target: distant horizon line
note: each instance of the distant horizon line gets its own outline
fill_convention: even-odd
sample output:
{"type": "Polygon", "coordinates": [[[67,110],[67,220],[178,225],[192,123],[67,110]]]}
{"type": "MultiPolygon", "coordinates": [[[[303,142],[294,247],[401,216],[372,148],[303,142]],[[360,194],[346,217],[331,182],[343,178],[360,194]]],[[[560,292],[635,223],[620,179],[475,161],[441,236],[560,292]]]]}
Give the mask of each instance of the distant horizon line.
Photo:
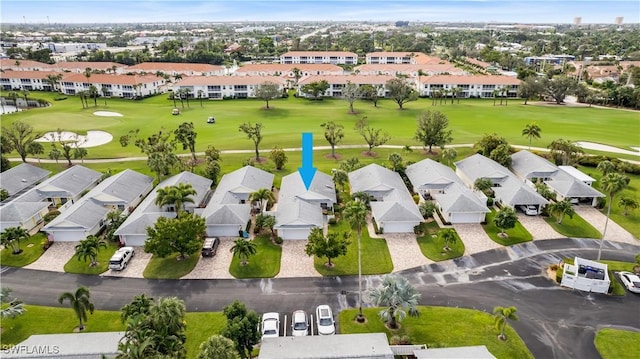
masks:
{"type": "Polygon", "coordinates": [[[399,20],[326,20],[298,21],[284,20],[280,21],[274,20],[267,21],[257,20],[221,20],[219,21],[168,21],[146,22],[63,22],[55,22],[51,23],[43,22],[33,22],[29,23],[19,22],[4,22],[4,25],[44,25],[48,26],[72,24],[77,25],[118,24],[142,25],[157,24],[206,24],[229,23],[258,23],[271,24],[294,23],[298,24],[355,23],[373,23],[377,24],[388,23],[394,23],[397,21],[407,21],[414,24],[489,24],[512,25],[570,25],[578,27],[586,25],[610,25],[617,26],[640,25],[640,21],[617,24],[613,22],[583,22],[579,25],[572,22],[525,22],[487,21],[421,21],[399,20]]]}

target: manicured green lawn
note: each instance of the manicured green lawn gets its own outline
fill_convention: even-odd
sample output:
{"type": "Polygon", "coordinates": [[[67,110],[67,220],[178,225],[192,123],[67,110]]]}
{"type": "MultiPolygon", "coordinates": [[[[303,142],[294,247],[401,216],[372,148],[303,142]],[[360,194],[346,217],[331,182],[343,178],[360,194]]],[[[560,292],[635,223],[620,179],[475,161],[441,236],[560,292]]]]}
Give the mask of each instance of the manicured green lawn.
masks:
{"type": "Polygon", "coordinates": [[[248,265],[242,266],[240,260],[237,256],[233,256],[229,269],[230,274],[239,279],[254,278],[274,278],[279,272],[281,259],[282,247],[271,242],[268,234],[258,236],[253,239],[257,247],[256,254],[248,258],[248,265]]]}
{"type": "MultiPolygon", "coordinates": [[[[622,191],[615,196],[610,218],[615,222],[634,235],[635,238],[640,238],[640,215],[640,209],[630,211],[628,215],[623,215],[623,208],[620,207],[618,203],[622,197],[633,198],[640,202],[640,176],[627,173],[624,174],[630,178],[630,184],[622,191]]],[[[600,190],[600,180],[602,176],[600,172],[596,168],[580,166],[579,169],[595,179],[597,180],[593,185],[596,189],[600,190]]],[[[607,206],[600,211],[606,215],[607,211],[607,206]]]]}
{"type": "Polygon", "coordinates": [[[164,258],[161,258],[155,255],[151,258],[144,271],[143,276],[148,279],[178,279],[192,271],[196,265],[200,257],[200,252],[199,251],[182,260],[177,260],[178,253],[172,254],[164,258]]]}
{"type": "Polygon", "coordinates": [[[356,309],[341,310],[338,320],[341,334],[380,332],[386,333],[389,339],[393,336],[408,336],[412,344],[425,344],[429,347],[457,347],[462,346],[485,345],[492,354],[498,358],[533,358],[531,353],[516,332],[508,324],[506,332],[507,340],[502,342],[497,338],[498,332],[494,326],[493,316],[487,313],[475,310],[459,308],[422,306],[418,308],[420,312],[420,317],[408,317],[401,322],[401,328],[393,333],[387,329],[378,315],[380,308],[364,308],[363,312],[368,321],[364,324],[358,324],[354,319],[357,313],[356,309]]]}
{"type": "MultiPolygon", "coordinates": [[[[390,273],[393,269],[393,265],[389,251],[385,239],[379,238],[370,238],[367,229],[363,228],[361,239],[362,261],[362,274],[366,275],[390,273]]],[[[351,231],[352,234],[346,255],[333,259],[334,268],[327,268],[324,264],[327,258],[314,258],[314,264],[315,268],[320,274],[329,276],[344,275],[358,275],[358,256],[357,231],[350,229],[346,221],[339,221],[338,224],[329,227],[329,231],[351,231]]]]}
{"type": "Polygon", "coordinates": [[[640,358],[640,332],[635,332],[609,328],[605,328],[598,331],[595,336],[594,343],[599,353],[603,359],[640,358]]]}
{"type": "Polygon", "coordinates": [[[79,260],[74,256],[65,264],[64,268],[65,272],[69,273],[84,274],[88,274],[93,275],[100,274],[108,270],[109,260],[113,254],[117,249],[117,244],[112,241],[107,241],[107,248],[101,248],[99,252],[97,257],[98,265],[94,267],[89,267],[89,261],[85,262],[79,260]]]}
{"type": "Polygon", "coordinates": [[[424,256],[434,261],[439,261],[451,259],[459,257],[463,255],[465,250],[464,244],[456,232],[456,242],[450,245],[450,251],[444,251],[444,242],[437,234],[440,230],[436,221],[425,223],[423,223],[423,228],[425,228],[425,234],[417,238],[418,244],[424,256]]]}
{"type": "Polygon", "coordinates": [[[554,216],[543,217],[545,221],[553,227],[555,231],[567,237],[580,238],[594,238],[598,239],[602,237],[602,235],[599,231],[577,214],[574,214],[572,219],[567,216],[563,217],[562,224],[558,224],[554,216]]]}
{"type": "Polygon", "coordinates": [[[637,134],[640,130],[640,120],[635,112],[607,109],[522,105],[522,101],[510,101],[509,106],[493,106],[493,100],[466,99],[457,104],[431,106],[430,98],[407,103],[405,110],[399,111],[393,100],[381,100],[376,108],[369,102],[355,102],[356,115],[348,114],[348,102],[338,99],[328,99],[317,101],[291,97],[274,101],[272,110],[263,110],[264,102],[259,100],[205,101],[203,107],[196,101],[192,101],[190,108],[185,108],[180,116],[171,116],[172,103],[164,94],[138,101],[119,99],[108,99],[106,107],[101,100],[97,107],[81,108],[80,101],[72,95],[63,101],[51,101],[56,94],[32,91],[30,97],[48,99],[53,106],[3,116],[3,126],[19,119],[29,123],[39,132],[54,131],[59,128],[81,133],[98,129],[110,132],[114,137],[114,142],[88,150],[90,158],[122,157],[140,154],[134,146],[121,148],[118,139],[129,131],[140,128],[140,136],[146,136],[162,127],[172,131],[182,122],[193,122],[198,133],[197,151],[203,151],[209,143],[220,149],[251,149],[253,144],[237,129],[241,123],[247,121],[263,123],[264,138],[261,148],[269,149],[276,145],[287,147],[300,147],[300,132],[314,132],[316,145],[326,145],[320,125],[330,119],[345,126],[344,144],[365,144],[354,128],[355,121],[366,116],[371,126],[382,128],[392,136],[390,144],[403,145],[417,145],[413,138],[416,127],[416,117],[426,109],[440,110],[449,117],[454,143],[474,143],[485,133],[498,132],[513,144],[528,145],[528,140],[521,135],[522,128],[534,118],[542,130],[543,138],[533,141],[532,146],[545,147],[553,140],[559,138],[603,143],[624,148],[637,145],[637,134]],[[92,114],[99,109],[121,113],[123,117],[99,117],[92,114]],[[216,125],[206,124],[206,118],[212,115],[216,117],[216,125]]]}
{"type": "MultiPolygon", "coordinates": [[[[3,330],[1,341],[2,345],[13,345],[23,341],[31,335],[38,334],[71,333],[78,324],[76,317],[72,310],[67,308],[47,307],[27,305],[27,311],[24,315],[14,319],[3,319],[1,323],[3,330]]],[[[187,340],[185,345],[187,349],[187,358],[196,358],[200,344],[212,335],[219,333],[226,324],[226,319],[221,312],[187,312],[186,317],[187,327],[186,334],[187,340]]],[[[98,310],[88,317],[85,332],[125,331],[125,325],[120,322],[120,311],[104,311],[98,310]]]]}
{"type": "Polygon", "coordinates": [[[42,233],[37,233],[26,241],[22,241],[19,246],[22,250],[21,254],[14,255],[10,246],[4,249],[0,253],[0,264],[4,266],[22,267],[32,263],[38,259],[44,252],[43,247],[43,243],[46,239],[46,236],[42,233]]]}
{"type": "Polygon", "coordinates": [[[494,242],[507,246],[519,243],[530,241],[534,238],[532,236],[519,221],[517,221],[515,227],[507,230],[504,232],[509,236],[505,238],[498,235],[501,231],[494,223],[496,212],[493,208],[486,216],[486,222],[488,223],[481,225],[487,234],[494,242]]]}

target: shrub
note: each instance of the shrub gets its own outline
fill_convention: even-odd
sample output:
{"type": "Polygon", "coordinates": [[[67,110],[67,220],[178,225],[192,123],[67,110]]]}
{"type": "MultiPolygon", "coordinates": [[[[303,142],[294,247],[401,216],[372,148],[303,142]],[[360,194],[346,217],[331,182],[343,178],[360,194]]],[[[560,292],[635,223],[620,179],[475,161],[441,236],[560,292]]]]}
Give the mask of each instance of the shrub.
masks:
{"type": "Polygon", "coordinates": [[[275,243],[279,245],[282,245],[283,243],[283,238],[279,236],[278,235],[275,239],[275,243]]]}
{"type": "Polygon", "coordinates": [[[422,235],[424,233],[424,229],[422,223],[417,225],[413,227],[414,234],[418,235],[422,235]]]}
{"type": "Polygon", "coordinates": [[[372,218],[372,222],[374,229],[375,234],[382,234],[383,232],[383,230],[378,228],[378,226],[375,220],[375,219],[372,218]]]}
{"type": "Polygon", "coordinates": [[[419,202],[419,195],[417,194],[413,194],[412,196],[415,203],[418,204],[419,202]]]}
{"type": "Polygon", "coordinates": [[[336,217],[333,217],[329,219],[328,222],[329,225],[335,225],[337,222],[335,218],[336,217]]]}
{"type": "Polygon", "coordinates": [[[486,202],[487,207],[489,207],[493,206],[494,202],[494,199],[492,197],[488,197],[487,200],[487,204],[486,202]]]}
{"type": "Polygon", "coordinates": [[[60,211],[56,210],[52,210],[54,211],[51,211],[45,215],[44,214],[43,218],[46,224],[55,218],[60,214],[60,211]]]}
{"type": "Polygon", "coordinates": [[[602,197],[598,197],[596,201],[596,208],[601,209],[603,209],[606,205],[607,201],[606,198],[602,197]]]}

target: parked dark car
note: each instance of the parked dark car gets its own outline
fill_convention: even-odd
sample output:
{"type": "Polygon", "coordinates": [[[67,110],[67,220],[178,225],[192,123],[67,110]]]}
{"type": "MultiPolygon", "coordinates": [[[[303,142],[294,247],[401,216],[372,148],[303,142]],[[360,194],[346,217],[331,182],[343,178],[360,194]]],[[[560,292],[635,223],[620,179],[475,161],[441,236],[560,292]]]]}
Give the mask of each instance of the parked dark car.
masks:
{"type": "Polygon", "coordinates": [[[203,257],[212,257],[216,255],[218,247],[220,243],[220,242],[219,238],[215,237],[211,238],[207,238],[204,243],[201,253],[203,257]]]}

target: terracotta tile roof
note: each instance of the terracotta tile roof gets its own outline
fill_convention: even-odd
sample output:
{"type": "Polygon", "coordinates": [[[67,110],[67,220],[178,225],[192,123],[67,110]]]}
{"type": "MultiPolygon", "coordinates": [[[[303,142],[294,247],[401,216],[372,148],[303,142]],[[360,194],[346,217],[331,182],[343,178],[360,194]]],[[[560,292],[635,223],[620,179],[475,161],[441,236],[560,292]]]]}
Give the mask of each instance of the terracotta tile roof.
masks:
{"type": "Polygon", "coordinates": [[[167,72],[173,71],[178,72],[190,71],[197,72],[212,72],[224,70],[225,68],[224,66],[196,63],[174,63],[152,62],[146,62],[128,67],[128,70],[134,71],[138,70],[141,71],[154,72],[158,71],[167,72]]]}
{"type": "Polygon", "coordinates": [[[518,85],[522,82],[514,77],[494,75],[463,75],[459,76],[451,75],[435,75],[433,76],[420,76],[418,81],[422,84],[452,84],[461,85],[466,84],[473,85],[471,84],[490,85],[518,85]]]}
{"type": "Polygon", "coordinates": [[[73,61],[75,62],[67,61],[61,61],[49,66],[54,69],[79,69],[84,71],[86,68],[90,68],[93,70],[104,70],[111,69],[114,65],[117,68],[125,68],[128,66],[119,63],[111,62],[87,62],[73,61]]]}
{"type": "Polygon", "coordinates": [[[102,74],[93,74],[87,79],[82,73],[66,73],[62,81],[65,82],[86,83],[95,84],[107,84],[128,85],[132,85],[156,82],[162,82],[162,79],[154,75],[143,76],[135,75],[124,75],[102,74]]]}
{"type": "Polygon", "coordinates": [[[375,52],[367,53],[366,55],[367,59],[369,57],[404,57],[408,56],[412,54],[414,55],[417,53],[407,52],[386,52],[382,51],[384,52],[375,52]]]}
{"type": "Polygon", "coordinates": [[[44,69],[52,67],[50,64],[43,63],[31,60],[19,60],[20,66],[15,66],[16,59],[0,59],[0,68],[5,69],[11,69],[18,70],[22,68],[40,68],[44,69]]]}
{"type": "Polygon", "coordinates": [[[424,72],[440,72],[461,73],[465,70],[460,69],[449,63],[450,64],[365,64],[358,66],[353,69],[363,72],[377,71],[382,72],[418,72],[420,69],[424,72]]]}
{"type": "Polygon", "coordinates": [[[236,73],[259,72],[291,72],[295,68],[297,68],[303,72],[308,71],[318,71],[337,72],[341,72],[344,70],[339,66],[331,64],[249,64],[241,67],[236,70],[236,73]]]}
{"type": "Polygon", "coordinates": [[[221,85],[257,85],[268,81],[280,84],[286,83],[286,80],[280,77],[272,76],[193,76],[191,77],[187,77],[180,81],[175,86],[198,86],[221,85]]]}
{"type": "Polygon", "coordinates": [[[356,84],[384,84],[388,81],[397,77],[386,75],[373,75],[369,76],[365,75],[312,75],[301,79],[299,82],[300,85],[304,85],[310,83],[324,80],[331,84],[345,84],[349,82],[356,84]]]}
{"type": "Polygon", "coordinates": [[[468,63],[479,66],[483,68],[485,68],[491,66],[491,64],[474,58],[466,57],[465,59],[468,63]]]}
{"type": "Polygon", "coordinates": [[[290,56],[290,57],[313,56],[326,56],[349,57],[357,57],[357,53],[342,51],[291,51],[281,55],[281,57],[290,56]]]}
{"type": "Polygon", "coordinates": [[[54,74],[58,74],[58,72],[50,71],[16,71],[8,70],[0,73],[0,78],[17,79],[45,79],[49,75],[54,74]]]}
{"type": "Polygon", "coordinates": [[[448,61],[442,60],[438,57],[430,56],[420,52],[373,52],[366,55],[367,58],[374,57],[403,57],[412,55],[412,60],[417,64],[430,64],[449,63],[448,61]]]}

